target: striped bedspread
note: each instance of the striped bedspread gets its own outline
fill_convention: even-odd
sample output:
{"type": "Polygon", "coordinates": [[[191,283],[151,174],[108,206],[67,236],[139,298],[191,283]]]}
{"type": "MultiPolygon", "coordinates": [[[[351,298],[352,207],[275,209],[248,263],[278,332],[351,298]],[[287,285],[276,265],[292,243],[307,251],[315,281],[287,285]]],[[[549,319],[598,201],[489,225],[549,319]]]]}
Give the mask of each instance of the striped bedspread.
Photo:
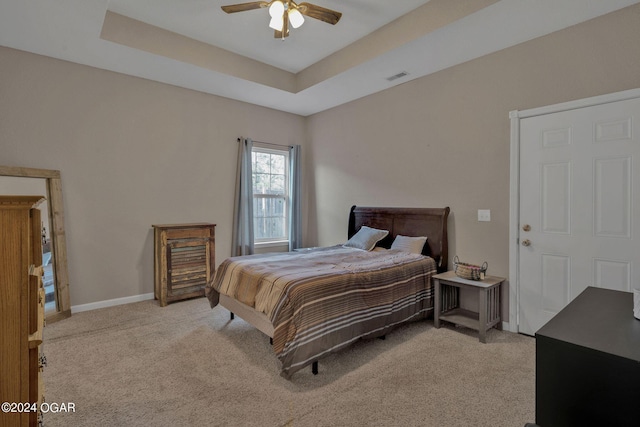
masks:
{"type": "Polygon", "coordinates": [[[431,258],[395,250],[367,251],[336,246],[315,250],[279,254],[257,255],[229,258],[220,265],[212,282],[208,286],[207,294],[212,306],[217,304],[219,292],[229,296],[267,315],[274,326],[273,348],[282,365],[282,375],[287,378],[297,371],[324,356],[347,346],[360,338],[382,336],[396,325],[427,316],[433,309],[433,296],[430,277],[437,271],[435,261],[431,258]]]}

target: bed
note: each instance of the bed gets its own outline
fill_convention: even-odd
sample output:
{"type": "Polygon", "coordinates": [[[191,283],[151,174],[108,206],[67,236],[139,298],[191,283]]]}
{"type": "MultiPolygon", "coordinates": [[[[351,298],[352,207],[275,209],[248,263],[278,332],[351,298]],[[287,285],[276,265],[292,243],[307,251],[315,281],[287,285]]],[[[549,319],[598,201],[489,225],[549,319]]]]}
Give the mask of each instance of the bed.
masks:
{"type": "Polygon", "coordinates": [[[387,235],[376,243],[372,250],[356,249],[339,245],[321,248],[304,249],[286,253],[276,253],[228,258],[219,266],[213,279],[206,287],[206,293],[212,308],[219,305],[230,311],[232,320],[237,315],[270,337],[277,357],[282,363],[281,375],[287,378],[306,366],[312,365],[313,373],[317,374],[318,360],[363,338],[382,338],[395,327],[406,322],[427,318],[433,315],[433,291],[431,283],[431,275],[447,270],[448,251],[447,234],[447,220],[450,208],[394,208],[353,206],[349,212],[348,231],[348,242],[357,241],[364,231],[369,229],[389,231],[387,235]],[[398,250],[394,242],[410,240],[417,236],[427,236],[426,243],[416,251],[398,250]]]}

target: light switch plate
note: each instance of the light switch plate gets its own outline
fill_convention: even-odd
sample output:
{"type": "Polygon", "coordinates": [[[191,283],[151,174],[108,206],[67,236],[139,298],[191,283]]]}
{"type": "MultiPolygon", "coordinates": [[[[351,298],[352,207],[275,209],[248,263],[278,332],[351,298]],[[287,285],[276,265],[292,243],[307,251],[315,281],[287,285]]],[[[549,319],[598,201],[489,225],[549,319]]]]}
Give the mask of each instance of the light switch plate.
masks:
{"type": "Polygon", "coordinates": [[[480,209],[478,211],[478,221],[485,222],[489,222],[491,219],[490,210],[486,210],[480,209]]]}

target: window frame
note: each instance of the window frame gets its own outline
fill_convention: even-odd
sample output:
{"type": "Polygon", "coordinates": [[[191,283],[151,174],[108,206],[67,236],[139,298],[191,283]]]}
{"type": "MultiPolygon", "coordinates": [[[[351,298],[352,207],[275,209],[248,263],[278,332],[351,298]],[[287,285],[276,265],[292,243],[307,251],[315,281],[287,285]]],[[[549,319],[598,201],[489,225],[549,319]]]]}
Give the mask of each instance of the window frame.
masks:
{"type": "MultiPolygon", "coordinates": [[[[254,244],[261,247],[278,246],[289,242],[290,238],[289,234],[290,222],[290,205],[291,201],[290,186],[291,175],[290,164],[290,152],[286,147],[281,149],[270,147],[254,142],[252,149],[252,204],[257,199],[280,199],[284,201],[284,236],[280,236],[272,238],[258,238],[254,236],[254,244]],[[284,195],[268,194],[257,194],[253,192],[254,184],[254,177],[257,172],[254,169],[253,157],[254,153],[261,153],[281,155],[284,156],[284,195]]],[[[252,221],[254,221],[254,234],[256,227],[255,223],[256,219],[256,213],[254,208],[252,221]]]]}

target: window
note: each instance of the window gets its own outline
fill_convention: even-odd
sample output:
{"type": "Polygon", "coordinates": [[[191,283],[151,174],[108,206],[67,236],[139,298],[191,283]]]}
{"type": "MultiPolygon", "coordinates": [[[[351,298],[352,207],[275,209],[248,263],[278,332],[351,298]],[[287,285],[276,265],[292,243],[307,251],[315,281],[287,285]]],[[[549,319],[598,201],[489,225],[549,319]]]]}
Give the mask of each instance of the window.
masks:
{"type": "Polygon", "coordinates": [[[285,151],[254,146],[252,150],[253,215],[254,219],[254,237],[256,243],[264,243],[288,241],[289,223],[289,152],[285,151]]]}

